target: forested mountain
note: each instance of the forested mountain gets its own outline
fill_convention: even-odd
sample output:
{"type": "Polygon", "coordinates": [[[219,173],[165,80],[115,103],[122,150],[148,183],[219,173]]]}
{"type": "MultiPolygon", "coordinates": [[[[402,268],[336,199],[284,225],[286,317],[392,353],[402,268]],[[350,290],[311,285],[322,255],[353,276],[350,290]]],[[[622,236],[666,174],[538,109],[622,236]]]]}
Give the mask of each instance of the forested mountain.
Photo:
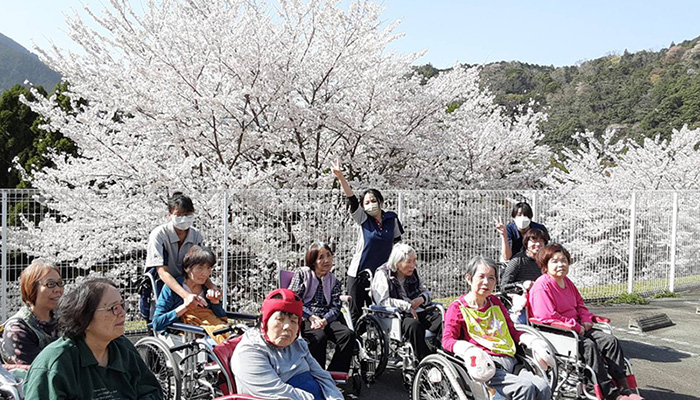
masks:
{"type": "MultiPolygon", "coordinates": [[[[545,135],[544,142],[557,149],[573,145],[572,134],[588,130],[600,135],[608,128],[616,128],[620,137],[631,137],[636,139],[658,135],[668,137],[673,130],[688,124],[691,129],[700,125],[700,37],[655,52],[645,51],[605,56],[597,59],[583,62],[576,66],[557,67],[536,65],[517,62],[501,62],[484,65],[481,75],[482,85],[490,89],[496,96],[496,101],[509,109],[511,113],[517,112],[517,106],[528,104],[531,99],[537,102],[536,109],[546,111],[550,118],[541,125],[545,135]]],[[[417,69],[428,78],[440,72],[428,64],[417,69]]]]}
{"type": "Polygon", "coordinates": [[[26,79],[35,85],[39,85],[51,89],[60,81],[60,75],[41,62],[38,57],[11,39],[1,34],[0,35],[0,92],[8,89],[17,84],[23,84],[26,79]]]}

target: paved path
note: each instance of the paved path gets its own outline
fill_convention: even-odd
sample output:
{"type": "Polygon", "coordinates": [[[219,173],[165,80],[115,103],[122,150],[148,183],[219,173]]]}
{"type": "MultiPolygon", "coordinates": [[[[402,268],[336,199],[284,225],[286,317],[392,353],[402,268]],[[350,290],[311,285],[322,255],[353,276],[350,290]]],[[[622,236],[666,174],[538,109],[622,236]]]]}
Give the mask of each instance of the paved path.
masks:
{"type": "Polygon", "coordinates": [[[611,318],[617,336],[621,339],[626,356],[630,359],[643,395],[647,400],[677,400],[700,399],[700,315],[695,313],[700,304],[700,289],[689,292],[681,293],[683,297],[651,300],[650,304],[642,306],[623,305],[625,306],[591,307],[593,312],[611,318]],[[630,319],[659,313],[666,313],[675,325],[643,333],[628,329],[630,319]]]}

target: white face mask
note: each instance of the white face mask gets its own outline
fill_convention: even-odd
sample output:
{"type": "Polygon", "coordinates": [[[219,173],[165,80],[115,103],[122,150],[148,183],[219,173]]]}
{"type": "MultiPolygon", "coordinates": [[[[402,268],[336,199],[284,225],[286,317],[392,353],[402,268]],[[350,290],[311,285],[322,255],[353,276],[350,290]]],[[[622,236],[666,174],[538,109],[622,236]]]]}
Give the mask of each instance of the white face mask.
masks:
{"type": "Polygon", "coordinates": [[[530,224],[531,220],[526,216],[518,216],[514,218],[514,221],[518,229],[522,230],[527,228],[530,224]]]}
{"type": "Polygon", "coordinates": [[[372,202],[363,206],[366,213],[375,218],[379,215],[380,211],[379,206],[377,202],[372,202]]]}
{"type": "Polygon", "coordinates": [[[184,216],[177,216],[173,215],[171,218],[174,227],[180,230],[185,230],[189,229],[192,225],[195,219],[194,215],[184,216]]]}

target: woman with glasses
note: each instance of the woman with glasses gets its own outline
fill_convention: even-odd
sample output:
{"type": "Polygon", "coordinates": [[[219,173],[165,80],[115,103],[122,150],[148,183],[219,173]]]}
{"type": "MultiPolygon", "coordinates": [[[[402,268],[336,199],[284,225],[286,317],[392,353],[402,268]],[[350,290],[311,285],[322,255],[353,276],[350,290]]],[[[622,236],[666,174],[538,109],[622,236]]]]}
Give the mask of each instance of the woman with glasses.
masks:
{"type": "MultiPolygon", "coordinates": [[[[157,331],[163,331],[170,325],[179,320],[185,323],[201,326],[210,333],[228,323],[226,313],[221,304],[222,293],[218,290],[208,289],[205,285],[209,278],[216,261],[216,256],[209,248],[195,245],[186,254],[183,261],[184,275],[175,279],[188,294],[194,294],[199,301],[189,301],[189,296],[185,296],[185,300],[169,287],[165,285],[159,295],[153,320],[153,328],[157,331]],[[206,303],[206,307],[201,307],[200,302],[206,303]]],[[[217,335],[214,339],[218,344],[227,338],[223,335],[217,335]]]]}
{"type": "Polygon", "coordinates": [[[62,336],[44,349],[34,361],[28,373],[24,389],[26,399],[40,399],[47,400],[70,399],[82,400],[95,399],[125,399],[158,400],[163,398],[160,386],[156,378],[146,365],[129,339],[123,336],[126,313],[124,300],[115,284],[105,279],[92,279],[81,284],[61,298],[56,311],[62,336]]]}
{"type": "Polygon", "coordinates": [[[63,292],[64,283],[61,279],[60,272],[58,268],[42,259],[36,259],[20,274],[20,290],[24,306],[2,325],[2,337],[0,345],[0,354],[4,363],[11,364],[31,364],[42,349],[58,338],[58,328],[56,319],[53,312],[63,292]]]}

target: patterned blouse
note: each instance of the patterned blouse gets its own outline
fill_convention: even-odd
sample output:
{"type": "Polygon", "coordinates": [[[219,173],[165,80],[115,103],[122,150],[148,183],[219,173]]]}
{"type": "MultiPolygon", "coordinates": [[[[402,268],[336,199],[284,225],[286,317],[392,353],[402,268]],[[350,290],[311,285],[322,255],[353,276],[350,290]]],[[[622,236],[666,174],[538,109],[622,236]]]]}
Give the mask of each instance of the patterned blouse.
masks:
{"type": "MultiPolygon", "coordinates": [[[[319,283],[316,291],[311,301],[303,304],[303,313],[304,319],[308,319],[312,314],[325,319],[329,324],[337,319],[340,315],[341,304],[340,297],[342,290],[340,282],[337,279],[331,291],[331,304],[327,303],[324,296],[323,287],[320,279],[314,275],[313,279],[318,279],[319,283]]],[[[306,284],[301,273],[296,272],[290,284],[289,289],[293,291],[303,299],[306,290],[306,284]]]]}
{"type": "Polygon", "coordinates": [[[4,363],[13,364],[31,364],[42,349],[55,340],[58,336],[58,325],[56,319],[51,314],[51,320],[47,322],[39,321],[27,306],[23,306],[18,312],[7,320],[0,329],[2,336],[0,343],[0,355],[4,363]]]}

